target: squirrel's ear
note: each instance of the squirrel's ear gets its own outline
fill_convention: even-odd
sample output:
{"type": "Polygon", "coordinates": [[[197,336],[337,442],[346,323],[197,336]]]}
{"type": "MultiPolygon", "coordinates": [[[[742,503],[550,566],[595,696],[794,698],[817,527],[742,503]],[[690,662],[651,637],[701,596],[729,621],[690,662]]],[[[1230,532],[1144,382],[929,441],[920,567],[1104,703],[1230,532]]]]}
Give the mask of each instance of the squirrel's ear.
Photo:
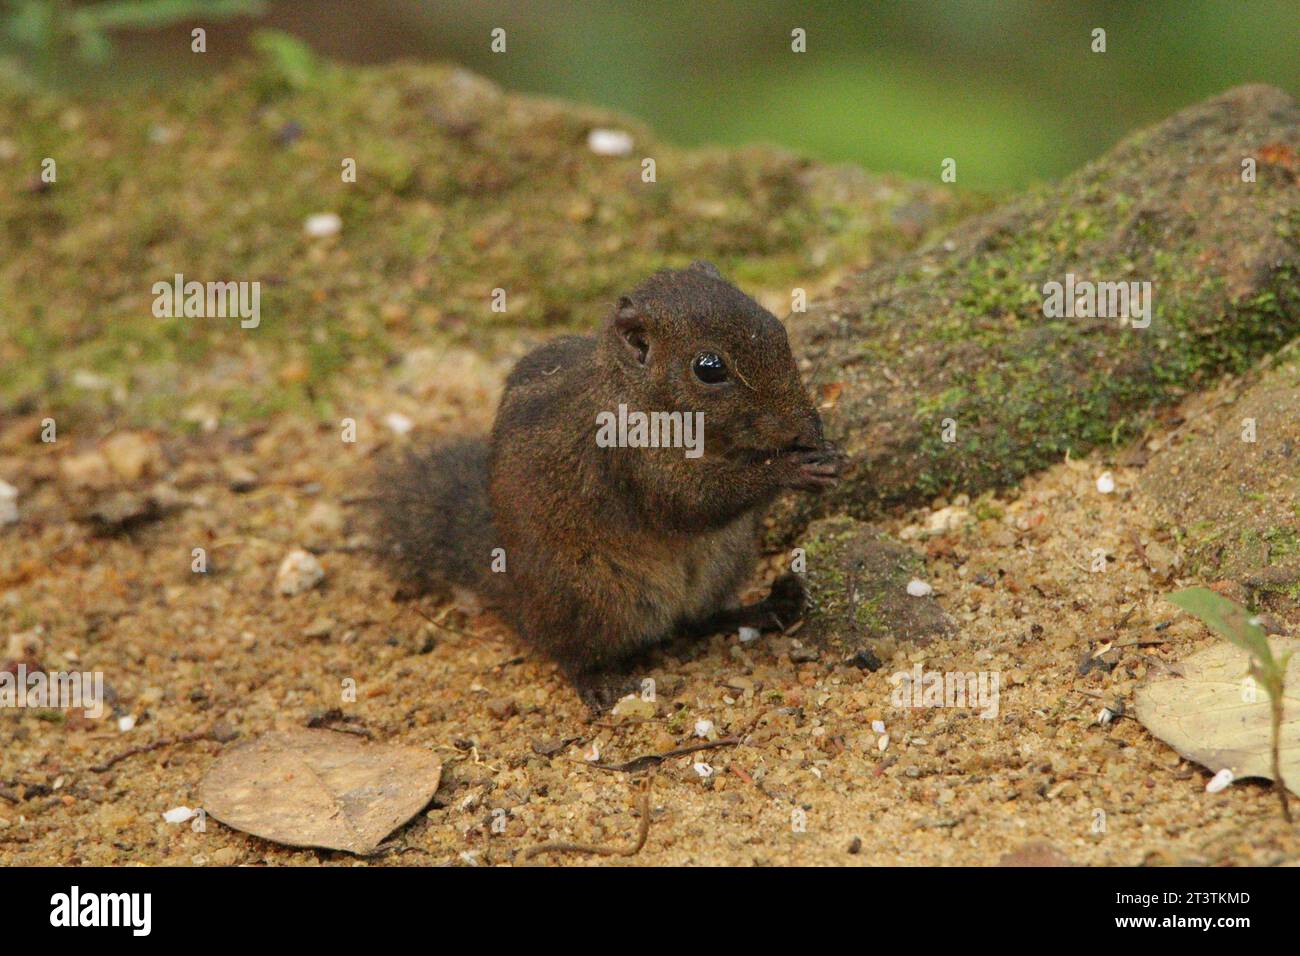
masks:
{"type": "Polygon", "coordinates": [[[689,270],[701,273],[715,279],[722,280],[723,278],[716,266],[709,262],[702,260],[693,260],[688,267],[689,270]]]}
{"type": "Polygon", "coordinates": [[[616,331],[632,356],[639,364],[644,365],[648,359],[649,343],[644,315],[633,300],[627,296],[622,296],[618,301],[613,323],[616,331]]]}

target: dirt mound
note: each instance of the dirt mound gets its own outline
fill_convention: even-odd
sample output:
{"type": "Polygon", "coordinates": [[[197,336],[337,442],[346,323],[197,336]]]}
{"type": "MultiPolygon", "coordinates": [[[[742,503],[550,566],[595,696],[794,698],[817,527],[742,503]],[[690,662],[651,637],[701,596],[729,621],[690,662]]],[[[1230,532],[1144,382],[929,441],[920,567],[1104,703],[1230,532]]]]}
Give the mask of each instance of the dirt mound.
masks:
{"type": "Polygon", "coordinates": [[[1187,422],[1153,455],[1144,489],[1161,513],[1181,531],[1189,562],[1187,572],[1208,581],[1227,578],[1271,604],[1282,600],[1300,604],[1300,348],[1292,346],[1243,382],[1234,382],[1200,401],[1187,422]]]}
{"type": "Polygon", "coordinates": [[[371,381],[417,348],[475,347],[482,355],[510,351],[552,329],[589,326],[603,317],[616,294],[658,268],[709,258],[747,289],[779,293],[771,305],[788,310],[793,287],[815,291],[846,267],[907,247],[972,206],[950,188],[816,164],[773,148],[682,150],[660,142],[639,123],[610,111],[510,94],[464,69],[441,66],[344,67],[271,46],[266,60],[208,79],[87,102],[24,88],[0,71],[0,165],[18,187],[0,191],[0,231],[7,248],[0,274],[6,321],[0,324],[0,411],[39,407],[45,414],[126,417],[138,424],[257,420],[280,410],[328,416],[344,382],[371,381]],[[171,283],[178,273],[188,282],[260,282],[260,321],[242,328],[240,319],[154,315],[155,282],[171,283]],[[55,161],[53,184],[38,178],[46,158],[55,161]],[[644,160],[654,161],[654,182],[644,181],[644,160]]]}

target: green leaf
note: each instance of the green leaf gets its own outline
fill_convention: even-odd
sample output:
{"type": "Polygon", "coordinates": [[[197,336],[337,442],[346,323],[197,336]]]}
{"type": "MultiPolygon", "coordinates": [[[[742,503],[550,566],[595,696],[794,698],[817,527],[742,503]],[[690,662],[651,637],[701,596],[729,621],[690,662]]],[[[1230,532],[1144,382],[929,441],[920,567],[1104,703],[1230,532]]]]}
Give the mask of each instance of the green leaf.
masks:
{"type": "Polygon", "coordinates": [[[311,86],[319,77],[322,71],[321,63],[309,46],[291,35],[281,31],[268,29],[255,31],[251,39],[251,44],[273,72],[292,89],[302,89],[311,86]]]}
{"type": "Polygon", "coordinates": [[[1247,609],[1209,589],[1197,587],[1176,592],[1166,598],[1169,602],[1194,615],[1227,640],[1255,657],[1267,671],[1275,671],[1279,668],[1274,660],[1264,631],[1247,609]]]}

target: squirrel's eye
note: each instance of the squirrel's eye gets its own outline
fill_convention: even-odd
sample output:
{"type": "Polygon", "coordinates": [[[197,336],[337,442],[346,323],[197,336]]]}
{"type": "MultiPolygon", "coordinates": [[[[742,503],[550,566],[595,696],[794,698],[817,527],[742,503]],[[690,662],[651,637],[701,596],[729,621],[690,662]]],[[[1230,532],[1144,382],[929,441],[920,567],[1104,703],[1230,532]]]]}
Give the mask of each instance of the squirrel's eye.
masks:
{"type": "Polygon", "coordinates": [[[693,371],[699,380],[707,384],[718,384],[724,382],[728,376],[726,365],[720,356],[711,352],[701,352],[694,360],[692,364],[693,371]]]}

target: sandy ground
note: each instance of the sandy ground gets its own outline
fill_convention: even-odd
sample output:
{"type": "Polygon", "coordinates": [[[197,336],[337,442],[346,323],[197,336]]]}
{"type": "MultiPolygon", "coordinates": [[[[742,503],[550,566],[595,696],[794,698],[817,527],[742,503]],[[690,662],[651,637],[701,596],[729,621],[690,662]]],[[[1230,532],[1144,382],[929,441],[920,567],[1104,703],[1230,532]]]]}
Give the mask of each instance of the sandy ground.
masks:
{"type": "Polygon", "coordinates": [[[381,417],[396,408],[429,408],[428,391],[444,390],[437,412],[418,419],[432,431],[487,420],[498,373],[467,354],[456,359],[463,372],[408,391],[402,377],[429,382],[417,369],[394,370],[394,391],[358,398],[358,442],[344,445],[337,429],[283,417],[243,433],[76,437],[41,445],[34,422],[13,423],[0,437],[0,462],[20,492],[21,522],[0,532],[0,633],[9,654],[54,669],[102,670],[115,696],[115,711],[95,722],[76,712],[0,711],[0,864],[101,864],[492,865],[519,862],[522,849],[553,839],[626,846],[638,833],[637,795],[648,779],[651,820],[645,847],[633,857],[542,856],[533,862],[576,864],[994,864],[1007,861],[1091,864],[1281,864],[1300,858],[1300,831],[1282,824],[1273,793],[1254,780],[1207,795],[1208,771],[1187,763],[1128,716],[1098,724],[1103,706],[1127,702],[1143,677],[1210,641],[1205,630],[1160,599],[1179,585],[1164,559],[1177,551],[1151,515],[1139,455],[1061,463],[1000,498],[944,502],[884,523],[926,555],[926,577],[960,628],[956,637],[900,652],[875,673],[808,658],[795,635],[742,644],[734,633],[665,653],[652,663],[658,696],[653,719],[589,718],[550,664],[532,655],[493,617],[428,603],[419,608],[393,601],[393,585],[360,548],[351,506],[368,460],[392,436],[381,417]],[[209,821],[205,833],[162,820],[164,810],[197,803],[198,783],[223,745],[210,739],[172,744],[102,764],[135,747],[211,730],[248,736],[313,722],[437,752],[445,769],[434,803],[371,858],[281,847],[209,821]],[[998,672],[1002,685],[995,719],[968,709],[895,707],[889,675],[919,665],[930,671],[998,672]],[[104,535],[78,515],[121,488],[152,497],[168,510],[122,534],[104,535]],[[700,720],[743,742],[666,760],[649,776],[595,769],[586,756],[616,762],[691,744],[700,720]],[[322,584],[293,598],[274,593],[276,568],[299,545],[315,550],[326,572],[322,584]],[[972,513],[967,524],[936,536],[924,532],[932,511],[955,504],[972,513]],[[206,574],[190,570],[195,547],[208,553],[206,574]],[[1081,658],[1101,651],[1102,665],[1080,674],[1081,658]],[[1109,469],[1115,492],[1099,494],[1096,478],[1109,469]],[[341,700],[348,677],[359,687],[355,704],[341,700]],[[1105,572],[1090,570],[1098,547],[1107,555],[1105,572]]]}

